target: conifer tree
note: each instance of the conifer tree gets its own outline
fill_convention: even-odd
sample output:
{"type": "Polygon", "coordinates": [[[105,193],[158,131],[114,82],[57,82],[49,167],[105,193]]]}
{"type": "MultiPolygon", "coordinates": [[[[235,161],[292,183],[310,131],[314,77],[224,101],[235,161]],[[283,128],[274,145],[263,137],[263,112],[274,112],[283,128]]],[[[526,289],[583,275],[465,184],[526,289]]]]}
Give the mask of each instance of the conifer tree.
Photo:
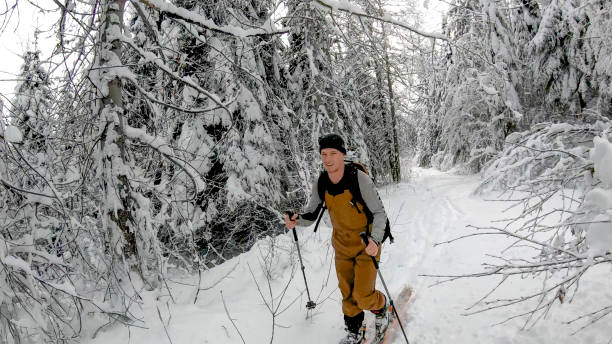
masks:
{"type": "Polygon", "coordinates": [[[0,300],[0,340],[10,343],[42,342],[59,338],[72,338],[77,335],[71,323],[72,315],[78,311],[74,303],[58,285],[69,285],[71,269],[66,262],[71,259],[73,235],[71,218],[71,204],[67,196],[71,190],[71,156],[66,155],[68,140],[61,136],[61,116],[56,115],[55,97],[49,75],[40,58],[40,51],[34,49],[26,52],[16,88],[16,94],[9,112],[8,124],[0,137],[0,235],[1,242],[0,255],[4,267],[0,273],[0,283],[4,286],[0,300]]]}
{"type": "Polygon", "coordinates": [[[494,29],[489,36],[489,27],[479,18],[480,1],[467,0],[450,10],[446,26],[447,36],[454,38],[454,44],[450,47],[447,56],[443,82],[433,87],[441,87],[441,90],[431,90],[434,95],[440,97],[439,106],[437,101],[432,102],[425,119],[426,128],[420,135],[421,162],[429,161],[432,165],[446,170],[460,163],[466,171],[477,172],[496,150],[501,149],[507,131],[506,120],[512,113],[505,102],[507,89],[506,74],[504,61],[488,51],[487,42],[499,40],[494,29]],[[431,141],[440,142],[438,147],[430,148],[431,141]],[[482,37],[490,37],[484,41],[482,37]]]}
{"type": "Polygon", "coordinates": [[[350,94],[346,93],[341,76],[344,72],[346,60],[338,59],[342,54],[331,21],[325,12],[310,2],[287,1],[288,17],[285,25],[289,27],[289,46],[285,53],[287,54],[288,68],[286,75],[288,92],[288,103],[291,107],[292,115],[293,142],[291,146],[295,157],[295,168],[303,174],[303,189],[310,191],[309,185],[317,174],[311,175],[312,171],[319,171],[318,145],[317,141],[320,136],[332,132],[340,133],[345,139],[349,150],[357,153],[362,161],[370,161],[363,142],[365,133],[361,127],[361,114],[356,112],[354,93],[350,94]]]}
{"type": "Polygon", "coordinates": [[[24,141],[29,146],[26,148],[39,152],[44,150],[45,143],[45,137],[48,136],[51,129],[49,119],[51,112],[52,92],[50,86],[49,74],[43,67],[40,58],[41,52],[35,49],[24,52],[24,62],[21,68],[16,89],[16,96],[13,101],[12,112],[15,118],[13,124],[20,128],[24,136],[24,141]]]}

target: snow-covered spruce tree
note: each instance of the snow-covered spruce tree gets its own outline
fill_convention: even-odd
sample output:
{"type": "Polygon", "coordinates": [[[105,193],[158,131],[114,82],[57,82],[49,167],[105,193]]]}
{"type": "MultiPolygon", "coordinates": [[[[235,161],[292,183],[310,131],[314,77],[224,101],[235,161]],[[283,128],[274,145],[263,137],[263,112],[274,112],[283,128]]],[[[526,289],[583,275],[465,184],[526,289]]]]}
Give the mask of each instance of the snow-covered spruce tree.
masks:
{"type": "Polygon", "coordinates": [[[49,122],[52,98],[52,93],[50,86],[49,74],[42,66],[42,62],[40,59],[41,52],[37,50],[27,50],[24,55],[24,61],[18,79],[18,83],[16,87],[16,96],[13,101],[12,108],[13,119],[12,124],[19,127],[24,136],[24,141],[28,150],[34,152],[43,150],[45,145],[45,137],[48,135],[47,130],[52,130],[49,122]]]}
{"type": "Polygon", "coordinates": [[[432,105],[425,116],[424,123],[428,127],[421,132],[419,142],[421,163],[429,161],[432,165],[445,170],[459,164],[467,172],[476,172],[498,150],[502,149],[505,137],[513,130],[518,112],[511,108],[515,103],[512,83],[508,81],[508,68],[503,56],[498,56],[489,48],[492,41],[499,45],[500,37],[499,30],[504,26],[490,28],[486,19],[493,15],[499,19],[494,9],[482,15],[477,11],[482,7],[479,1],[468,0],[450,11],[446,30],[448,35],[454,39],[446,58],[446,68],[443,82],[430,84],[441,89],[428,92],[441,100],[425,100],[432,105]],[[440,143],[436,150],[428,147],[432,141],[440,143]],[[426,156],[427,151],[434,154],[430,157],[426,156]]]}
{"type": "Polygon", "coordinates": [[[431,166],[431,159],[440,148],[441,119],[437,115],[442,105],[448,91],[444,84],[445,80],[446,61],[449,53],[446,47],[434,42],[428,48],[422,46],[423,52],[420,57],[416,59],[415,73],[417,74],[417,81],[412,90],[415,99],[414,104],[407,113],[413,114],[409,119],[414,129],[414,135],[410,140],[410,146],[414,147],[415,162],[420,166],[431,166]]]}
{"type": "Polygon", "coordinates": [[[285,25],[289,27],[289,46],[285,51],[284,59],[288,64],[286,75],[288,93],[287,102],[292,112],[291,137],[290,149],[293,151],[294,163],[288,167],[301,175],[302,187],[307,195],[310,191],[310,184],[319,170],[318,139],[321,135],[333,132],[339,133],[346,139],[348,151],[353,151],[359,160],[369,163],[369,157],[365,148],[364,137],[367,133],[361,127],[362,122],[353,103],[352,93],[345,93],[340,75],[347,66],[340,56],[337,33],[333,28],[334,24],[328,14],[328,9],[309,2],[287,0],[288,13],[285,25]]]}
{"type": "MultiPolygon", "coordinates": [[[[180,135],[177,139],[180,145],[188,145],[199,163],[197,167],[210,183],[210,191],[199,196],[195,217],[201,219],[202,223],[197,232],[197,240],[202,249],[210,253],[210,259],[222,260],[248,249],[260,235],[271,233],[277,228],[277,211],[281,198],[280,181],[285,179],[286,170],[280,168],[282,163],[279,139],[279,121],[284,119],[278,109],[284,107],[284,103],[276,97],[266,80],[275,67],[268,61],[275,53],[276,38],[272,35],[253,35],[249,37],[238,37],[209,30],[200,32],[202,39],[198,39],[183,30],[179,49],[184,52],[184,61],[181,72],[216,93],[224,102],[230,102],[226,108],[230,111],[216,110],[185,123],[178,131],[180,135]]],[[[235,2],[221,2],[197,5],[192,10],[214,19],[216,24],[246,30],[253,26],[272,28],[269,18],[272,4],[264,1],[256,2],[243,1],[235,2]]],[[[184,103],[190,106],[201,104],[193,90],[183,88],[184,103]]]]}
{"type": "Polygon", "coordinates": [[[149,145],[163,154],[169,151],[163,141],[157,142],[156,138],[148,135],[146,129],[131,127],[127,114],[128,110],[124,105],[124,97],[123,76],[132,74],[126,67],[121,67],[124,36],[123,21],[126,1],[118,0],[105,3],[102,7],[102,18],[98,41],[96,58],[90,77],[99,92],[99,100],[93,110],[99,117],[98,123],[99,143],[95,148],[96,161],[94,167],[99,173],[102,192],[100,214],[106,242],[111,254],[110,266],[127,263],[129,269],[124,273],[129,273],[133,269],[139,272],[142,279],[152,287],[156,287],[159,280],[159,266],[161,255],[150,213],[150,202],[143,194],[144,188],[133,181],[141,180],[143,173],[137,152],[131,147],[136,144],[149,145]]]}
{"type": "Polygon", "coordinates": [[[162,255],[169,265],[187,268],[198,267],[199,260],[194,238],[194,228],[200,226],[196,219],[190,218],[189,204],[193,204],[196,200],[193,181],[172,159],[177,159],[182,163],[193,164],[198,162],[183,155],[183,151],[177,146],[174,133],[176,127],[183,124],[185,116],[197,116],[203,108],[183,106],[180,89],[183,85],[177,72],[180,60],[176,38],[176,31],[171,29],[167,18],[155,8],[141,2],[131,2],[127,13],[129,25],[124,34],[126,41],[122,54],[122,59],[130,68],[131,74],[124,75],[123,92],[122,96],[124,105],[126,122],[130,127],[142,129],[147,134],[154,135],[172,149],[170,158],[160,151],[148,145],[140,145],[138,140],[129,148],[142,173],[139,186],[151,216],[151,224],[154,235],[152,240],[159,240],[159,248],[162,255]],[[152,63],[155,59],[160,63],[152,63]]]}
{"type": "Polygon", "coordinates": [[[579,88],[583,74],[579,67],[581,65],[580,56],[576,56],[572,46],[576,43],[571,36],[578,34],[578,39],[582,40],[583,33],[573,32],[572,23],[581,19],[575,14],[568,15],[564,12],[573,12],[573,4],[569,1],[552,1],[547,4],[542,2],[536,6],[541,9],[541,16],[538,23],[538,30],[529,42],[530,52],[535,61],[536,72],[534,86],[544,90],[543,94],[542,103],[544,110],[533,121],[540,122],[549,120],[558,121],[563,121],[568,112],[575,113],[580,113],[587,104],[583,94],[585,90],[579,88]]]}
{"type": "Polygon", "coordinates": [[[250,247],[257,236],[274,229],[277,217],[274,213],[281,199],[279,181],[285,179],[278,150],[279,126],[284,120],[280,111],[284,106],[265,81],[273,73],[274,65],[269,61],[275,54],[276,38],[267,19],[271,10],[266,2],[198,4],[190,1],[177,1],[172,5],[157,1],[143,3],[135,3],[132,23],[133,37],[124,36],[125,49],[123,56],[137,66],[121,76],[125,81],[124,92],[128,125],[145,126],[146,134],[153,134],[173,149],[169,162],[159,157],[169,158],[168,154],[146,148],[132,147],[149,183],[140,184],[158,221],[154,230],[161,241],[163,254],[189,265],[182,255],[205,254],[207,261],[225,259],[250,247]],[[205,180],[205,187],[194,191],[191,173],[185,174],[185,167],[205,180]],[[182,15],[188,10],[191,17],[182,15]]]}
{"type": "Polygon", "coordinates": [[[522,113],[522,119],[517,122],[517,129],[526,129],[532,124],[547,121],[559,122],[581,120],[586,110],[595,110],[604,116],[609,110],[609,87],[610,71],[607,65],[608,48],[601,39],[609,32],[610,17],[604,13],[609,9],[609,4],[566,0],[552,1],[523,0],[514,2],[515,6],[511,8],[492,0],[481,0],[483,14],[487,14],[491,39],[490,44],[491,52],[502,60],[509,77],[507,101],[511,110],[522,113]]]}
{"type": "MultiPolygon", "coordinates": [[[[420,84],[417,105],[423,109],[420,118],[416,120],[418,124],[418,133],[416,147],[416,161],[421,166],[435,166],[433,159],[436,154],[444,149],[442,131],[443,119],[446,105],[445,100],[448,96],[449,90],[452,91],[454,85],[449,85],[447,81],[448,68],[457,51],[444,47],[444,53],[422,60],[421,67],[419,73],[420,84]],[[437,71],[444,71],[441,73],[434,73],[437,71]]],[[[469,20],[473,15],[473,1],[469,3],[465,2],[455,7],[451,7],[444,19],[443,31],[453,40],[468,34],[470,26],[469,20]]]]}
{"type": "Polygon", "coordinates": [[[376,154],[389,158],[387,138],[381,139],[372,128],[382,131],[386,129],[381,124],[382,107],[386,105],[380,96],[381,92],[377,87],[371,55],[372,51],[370,36],[364,33],[364,29],[357,17],[338,11],[328,12],[325,8],[326,18],[335,34],[331,35],[333,43],[330,47],[330,69],[335,71],[335,76],[338,85],[335,90],[339,95],[339,100],[351,121],[357,124],[357,137],[352,137],[353,141],[362,143],[355,146],[348,159],[356,159],[366,164],[375,180],[380,181],[388,180],[389,170],[388,160],[377,159],[376,154]],[[380,145],[384,149],[378,149],[380,145]]]}
{"type": "Polygon", "coordinates": [[[540,121],[545,120],[562,121],[571,120],[582,115],[586,109],[597,108],[599,113],[609,113],[609,81],[611,72],[609,67],[600,68],[607,64],[609,49],[602,39],[609,31],[610,19],[608,13],[611,4],[597,1],[592,3],[565,0],[561,1],[541,2],[537,5],[542,12],[537,31],[529,43],[529,47],[536,64],[536,85],[545,91],[543,99],[545,111],[540,116],[540,121]]]}
{"type": "Polygon", "coordinates": [[[73,204],[69,196],[73,187],[71,172],[71,157],[65,154],[70,143],[60,132],[61,118],[55,114],[53,100],[56,96],[52,90],[48,72],[43,67],[39,51],[27,51],[8,118],[9,122],[0,135],[0,263],[0,341],[7,343],[27,343],[56,342],[75,338],[79,335],[78,320],[74,317],[79,311],[79,297],[75,294],[73,284],[75,277],[70,266],[74,249],[74,229],[79,226],[71,222],[73,204]]]}
{"type": "MultiPolygon", "coordinates": [[[[394,69],[399,63],[389,43],[393,28],[388,24],[373,19],[357,17],[347,14],[348,18],[340,22],[344,25],[338,28],[347,33],[341,37],[345,46],[343,59],[338,62],[339,66],[342,62],[352,68],[347,68],[345,84],[351,84],[354,100],[357,104],[365,125],[363,129],[367,149],[370,157],[372,173],[378,182],[390,181],[399,182],[401,174],[399,163],[399,148],[397,131],[398,113],[400,102],[394,91],[394,84],[399,77],[394,69]]],[[[368,14],[380,17],[384,16],[385,2],[379,1],[374,3],[370,2],[362,2],[362,7],[368,14]]]]}
{"type": "Polygon", "coordinates": [[[345,56],[338,62],[353,66],[345,69],[341,77],[345,86],[344,92],[346,99],[352,99],[352,104],[355,121],[362,123],[363,137],[365,142],[364,153],[360,154],[362,161],[364,155],[370,158],[364,161],[369,169],[374,179],[378,182],[390,181],[389,174],[390,170],[388,136],[381,136],[387,128],[383,125],[383,119],[381,114],[385,114],[386,105],[380,95],[381,91],[377,86],[377,81],[373,74],[373,70],[370,57],[365,52],[369,45],[357,40],[354,31],[347,35],[354,41],[344,42],[346,48],[338,52],[345,56]]]}
{"type": "Polygon", "coordinates": [[[587,107],[608,118],[612,118],[612,89],[610,86],[612,82],[612,47],[605,43],[605,37],[612,35],[612,18],[609,14],[610,8],[610,3],[602,0],[600,0],[579,8],[578,12],[584,12],[580,27],[584,32],[581,31],[581,44],[576,44],[576,52],[582,52],[584,62],[583,66],[588,65],[594,67],[585,76],[585,80],[581,84],[581,88],[588,87],[596,90],[597,97],[588,100],[587,107]]]}

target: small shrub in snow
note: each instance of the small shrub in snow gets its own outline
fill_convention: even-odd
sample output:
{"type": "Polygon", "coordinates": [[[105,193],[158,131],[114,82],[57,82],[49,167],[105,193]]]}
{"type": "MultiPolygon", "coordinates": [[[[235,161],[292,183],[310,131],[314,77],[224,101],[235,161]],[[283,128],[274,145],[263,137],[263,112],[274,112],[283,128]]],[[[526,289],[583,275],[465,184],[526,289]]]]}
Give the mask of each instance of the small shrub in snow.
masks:
{"type": "MultiPolygon", "coordinates": [[[[567,294],[578,292],[581,278],[590,269],[598,265],[611,263],[612,239],[612,123],[601,118],[591,123],[569,124],[542,124],[529,131],[510,135],[507,144],[500,156],[489,164],[484,173],[485,179],[476,191],[482,193],[499,189],[513,205],[509,208],[518,208],[518,215],[502,220],[503,225],[483,228],[473,227],[481,231],[477,235],[504,235],[516,240],[495,263],[485,263],[485,271],[472,277],[502,275],[501,285],[515,278],[529,276],[543,280],[541,289],[533,294],[521,295],[507,299],[490,299],[490,293],[478,304],[483,307],[476,312],[511,306],[521,303],[529,303],[529,311],[515,316],[525,318],[525,326],[533,324],[546,315],[557,301],[563,303],[567,294]],[[517,256],[513,249],[521,248],[517,256]]],[[[586,326],[612,313],[612,306],[605,305],[586,316],[579,316],[574,320],[584,322],[586,326]]]]}

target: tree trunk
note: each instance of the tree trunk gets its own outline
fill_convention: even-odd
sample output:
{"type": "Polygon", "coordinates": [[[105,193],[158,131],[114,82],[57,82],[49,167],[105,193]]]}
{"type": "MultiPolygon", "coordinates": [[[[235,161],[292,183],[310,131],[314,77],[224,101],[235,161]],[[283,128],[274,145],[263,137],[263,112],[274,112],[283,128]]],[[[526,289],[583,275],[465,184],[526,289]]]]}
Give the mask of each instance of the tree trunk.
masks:
{"type": "Polygon", "coordinates": [[[125,146],[124,128],[123,89],[122,81],[119,76],[112,76],[113,69],[103,67],[111,66],[116,67],[121,62],[122,46],[121,41],[116,35],[123,33],[123,17],[126,0],[109,0],[103,19],[101,34],[100,66],[103,71],[100,78],[103,91],[107,87],[108,92],[103,94],[101,108],[101,122],[105,124],[101,149],[103,158],[102,165],[104,173],[104,185],[106,213],[110,222],[116,225],[109,228],[112,246],[122,247],[122,253],[126,256],[137,256],[136,232],[132,227],[134,220],[131,209],[135,203],[130,195],[131,187],[128,176],[125,175],[129,165],[129,155],[125,146]],[[104,81],[110,79],[104,87],[104,81]],[[114,230],[120,231],[115,235],[114,230]]]}
{"type": "Polygon", "coordinates": [[[385,32],[383,28],[383,33],[385,38],[384,47],[385,64],[387,77],[388,97],[390,110],[391,122],[390,120],[392,135],[393,147],[393,151],[391,165],[392,171],[392,177],[394,182],[400,182],[401,178],[401,171],[399,155],[399,146],[397,130],[397,121],[394,96],[391,75],[391,68],[389,58],[387,41],[385,32]]]}
{"type": "MultiPolygon", "coordinates": [[[[104,26],[102,37],[102,44],[110,43],[112,47],[109,51],[120,61],[122,50],[120,40],[115,37],[109,38],[108,32],[123,32],[123,26],[122,24],[125,4],[126,0],[110,0],[105,17],[104,26]],[[113,40],[109,42],[110,38],[113,40]]],[[[107,97],[105,97],[105,105],[110,102],[119,107],[123,107],[122,96],[122,85],[120,77],[115,77],[108,83],[109,93],[107,97]]],[[[111,61],[103,61],[107,63],[111,61]]]]}

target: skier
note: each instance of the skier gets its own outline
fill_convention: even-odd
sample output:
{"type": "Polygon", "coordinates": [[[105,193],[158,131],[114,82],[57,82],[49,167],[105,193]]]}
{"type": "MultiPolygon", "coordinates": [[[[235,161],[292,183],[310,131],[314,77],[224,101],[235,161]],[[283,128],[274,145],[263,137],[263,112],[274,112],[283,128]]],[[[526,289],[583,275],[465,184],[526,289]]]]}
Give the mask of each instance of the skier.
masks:
{"type": "Polygon", "coordinates": [[[319,139],[320,152],[325,171],[313,184],[311,197],[302,214],[285,214],[285,224],[288,229],[293,229],[296,225],[301,227],[310,226],[318,216],[324,202],[329,212],[333,228],[332,245],[335,251],[335,267],[342,298],[342,309],[344,316],[346,336],[340,343],[345,344],[360,343],[364,340],[365,328],[362,324],[364,319],[364,310],[368,310],[375,314],[375,326],[377,337],[383,335],[389,324],[388,303],[384,294],[380,291],[375,289],[377,272],[370,255],[379,260],[387,219],[383,204],[371,179],[367,174],[344,163],[346,152],[343,139],[338,134],[328,134],[319,139]],[[355,186],[351,184],[356,182],[361,194],[360,200],[356,200],[351,193],[355,186]],[[365,229],[370,238],[367,248],[360,236],[365,229]],[[325,183],[326,187],[323,195],[319,195],[320,183],[325,183]],[[370,210],[372,221],[368,221],[365,210],[370,210]],[[357,178],[349,178],[350,173],[356,174],[357,178]]]}

